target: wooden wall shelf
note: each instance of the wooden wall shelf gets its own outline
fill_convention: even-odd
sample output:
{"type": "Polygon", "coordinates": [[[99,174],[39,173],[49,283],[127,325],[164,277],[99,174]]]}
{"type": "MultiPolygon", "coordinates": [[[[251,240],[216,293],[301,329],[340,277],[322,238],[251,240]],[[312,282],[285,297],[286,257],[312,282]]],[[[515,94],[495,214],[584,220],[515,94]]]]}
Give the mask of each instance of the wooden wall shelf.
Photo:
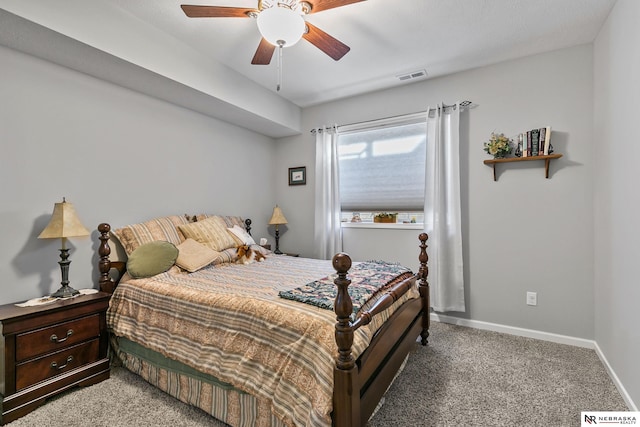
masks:
{"type": "Polygon", "coordinates": [[[534,156],[523,157],[501,158],[484,160],[484,164],[493,166],[493,175],[494,181],[497,181],[495,168],[497,163],[508,163],[526,161],[544,160],[545,164],[545,177],[549,179],[549,166],[550,160],[555,159],[561,158],[563,154],[552,154],[548,155],[534,156]]]}

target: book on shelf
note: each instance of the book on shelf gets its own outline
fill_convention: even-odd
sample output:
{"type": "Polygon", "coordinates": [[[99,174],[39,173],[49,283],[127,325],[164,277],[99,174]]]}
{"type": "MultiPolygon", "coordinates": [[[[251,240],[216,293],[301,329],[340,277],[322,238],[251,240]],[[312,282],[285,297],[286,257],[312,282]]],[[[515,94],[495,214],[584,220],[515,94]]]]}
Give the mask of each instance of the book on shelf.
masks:
{"type": "Polygon", "coordinates": [[[540,128],[539,131],[539,154],[537,155],[543,155],[544,153],[544,148],[546,132],[546,128],[540,128]]]}
{"type": "Polygon", "coordinates": [[[539,154],[539,143],[540,129],[534,129],[530,131],[531,133],[531,155],[534,156],[538,156],[539,154]]]}
{"type": "Polygon", "coordinates": [[[551,126],[534,129],[522,133],[520,138],[522,141],[522,157],[548,155],[551,144],[550,142],[551,138],[551,126]]]}
{"type": "Polygon", "coordinates": [[[548,126],[545,128],[545,137],[543,149],[543,155],[547,155],[549,154],[551,134],[551,128],[552,127],[548,126]]]}

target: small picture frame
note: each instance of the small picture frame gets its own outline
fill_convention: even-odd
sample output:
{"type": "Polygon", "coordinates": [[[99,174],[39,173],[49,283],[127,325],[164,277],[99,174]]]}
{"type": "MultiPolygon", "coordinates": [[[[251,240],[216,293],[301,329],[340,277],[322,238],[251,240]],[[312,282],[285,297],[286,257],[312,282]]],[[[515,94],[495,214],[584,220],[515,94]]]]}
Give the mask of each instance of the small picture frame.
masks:
{"type": "Polygon", "coordinates": [[[296,185],[306,185],[306,167],[302,166],[304,167],[299,167],[289,168],[289,186],[296,185]]]}

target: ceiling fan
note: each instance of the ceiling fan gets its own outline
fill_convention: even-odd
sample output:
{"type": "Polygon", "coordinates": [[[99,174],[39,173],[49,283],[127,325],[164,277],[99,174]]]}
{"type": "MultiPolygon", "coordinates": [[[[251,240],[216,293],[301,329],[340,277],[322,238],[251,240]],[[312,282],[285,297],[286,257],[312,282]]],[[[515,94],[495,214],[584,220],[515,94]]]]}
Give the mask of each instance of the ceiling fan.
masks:
{"type": "Polygon", "coordinates": [[[363,0],[258,0],[257,8],[192,5],[181,5],[182,10],[189,18],[256,18],[262,38],[251,62],[255,65],[269,65],[276,47],[290,47],[302,38],[308,41],[336,61],[340,60],[351,48],[330,35],[304,20],[306,15],[363,1],[363,0]]]}

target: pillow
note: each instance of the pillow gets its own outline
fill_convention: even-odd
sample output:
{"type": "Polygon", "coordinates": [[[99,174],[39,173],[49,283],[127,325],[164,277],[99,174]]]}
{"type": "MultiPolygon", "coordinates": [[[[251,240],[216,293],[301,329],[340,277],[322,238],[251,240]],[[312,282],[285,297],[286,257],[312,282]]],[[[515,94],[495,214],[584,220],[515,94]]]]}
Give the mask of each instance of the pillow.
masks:
{"type": "Polygon", "coordinates": [[[132,277],[137,278],[141,278],[150,277],[167,271],[174,265],[178,255],[178,249],[172,243],[165,241],[155,241],[138,246],[129,256],[127,262],[127,270],[132,277]]]}
{"type": "Polygon", "coordinates": [[[182,224],[188,224],[189,222],[187,218],[181,215],[175,215],[173,216],[161,217],[149,220],[143,223],[129,225],[112,231],[112,234],[119,240],[127,255],[129,255],[137,248],[143,244],[155,241],[166,241],[177,245],[184,241],[185,237],[177,227],[182,224]]]}
{"type": "Polygon", "coordinates": [[[213,265],[217,265],[225,263],[235,263],[238,259],[237,252],[237,248],[229,248],[224,250],[219,253],[218,257],[214,260],[213,265]]]}
{"type": "Polygon", "coordinates": [[[257,251],[258,251],[263,255],[267,255],[272,253],[270,250],[262,246],[255,244],[250,247],[254,250],[257,251]]]}
{"type": "Polygon", "coordinates": [[[190,272],[194,272],[210,264],[220,256],[220,253],[215,251],[191,238],[187,238],[184,242],[177,246],[179,252],[176,262],[178,266],[190,272]]]}
{"type": "Polygon", "coordinates": [[[195,216],[196,221],[202,221],[206,219],[211,218],[217,217],[221,219],[225,223],[227,227],[233,227],[235,224],[244,229],[244,220],[239,216],[225,216],[206,214],[199,214],[195,216]]]}
{"type": "Polygon", "coordinates": [[[219,217],[211,217],[201,221],[177,226],[185,237],[193,239],[201,243],[218,252],[237,246],[235,240],[231,237],[223,220],[219,217]]]}
{"type": "Polygon", "coordinates": [[[234,226],[227,229],[233,236],[237,238],[238,245],[254,245],[256,244],[254,240],[251,235],[247,233],[245,229],[235,224],[234,226]]]}

